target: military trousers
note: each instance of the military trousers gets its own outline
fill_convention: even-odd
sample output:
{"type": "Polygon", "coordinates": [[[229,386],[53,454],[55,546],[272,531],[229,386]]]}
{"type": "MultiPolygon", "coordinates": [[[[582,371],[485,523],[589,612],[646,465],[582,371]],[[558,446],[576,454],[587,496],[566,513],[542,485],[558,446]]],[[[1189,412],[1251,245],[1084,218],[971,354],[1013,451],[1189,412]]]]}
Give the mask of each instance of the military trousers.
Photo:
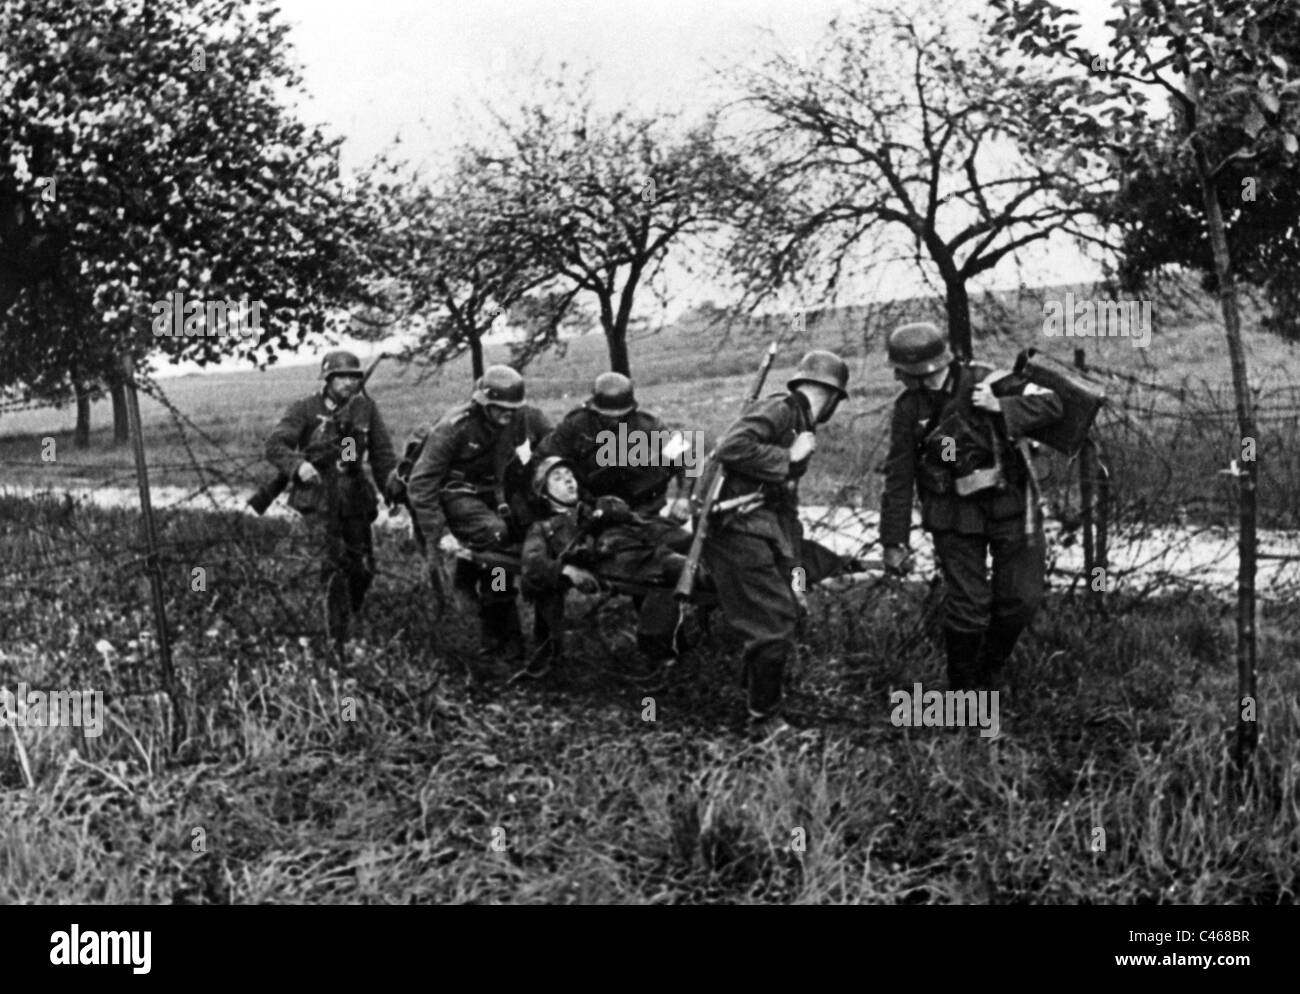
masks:
{"type": "MultiPolygon", "coordinates": [[[[675,655],[675,638],[680,617],[680,610],[670,589],[636,598],[637,618],[636,638],[638,649],[648,657],[659,660],[675,655]]],[[[535,633],[539,646],[543,646],[552,658],[558,658],[563,654],[564,640],[564,607],[567,591],[560,591],[535,598],[535,633]]]]}
{"type": "MultiPolygon", "coordinates": [[[[472,591],[478,603],[484,652],[491,656],[503,655],[514,658],[522,652],[522,637],[517,605],[517,584],[514,574],[500,567],[476,567],[469,564],[458,564],[457,583],[468,591],[472,591]]],[[[510,524],[485,498],[473,493],[452,493],[444,495],[442,505],[448,529],[461,544],[474,551],[507,551],[513,540],[510,524]]]]}
{"type": "Polygon", "coordinates": [[[751,713],[764,716],[774,711],[780,703],[784,668],[794,649],[799,610],[792,584],[792,569],[797,563],[771,537],[725,528],[710,535],[704,547],[704,562],[715,585],[720,607],[728,623],[742,638],[742,679],[751,713]]]}
{"type": "Polygon", "coordinates": [[[1017,516],[999,520],[987,520],[983,534],[968,534],[946,530],[931,532],[936,556],[945,584],[943,611],[944,627],[955,632],[980,633],[991,627],[1019,631],[1029,624],[1042,600],[1045,580],[1045,544],[1040,522],[1031,535],[1025,534],[1023,517],[1017,516]]]}
{"type": "Polygon", "coordinates": [[[320,575],[325,592],[327,632],[332,640],[339,641],[348,638],[349,617],[362,611],[365,596],[373,580],[375,568],[370,518],[355,516],[314,518],[321,569],[320,575]]]}

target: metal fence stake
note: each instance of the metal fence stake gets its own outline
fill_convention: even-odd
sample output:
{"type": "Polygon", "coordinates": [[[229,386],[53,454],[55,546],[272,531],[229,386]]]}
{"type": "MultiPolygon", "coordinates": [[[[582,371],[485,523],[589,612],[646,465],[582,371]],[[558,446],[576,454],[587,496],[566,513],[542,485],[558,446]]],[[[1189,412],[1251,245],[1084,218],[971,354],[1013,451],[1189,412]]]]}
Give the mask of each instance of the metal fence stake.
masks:
{"type": "Polygon", "coordinates": [[[169,633],[167,624],[161,572],[158,556],[158,543],[152,508],[133,359],[129,355],[122,358],[121,365],[125,382],[128,419],[132,440],[141,507],[146,551],[145,569],[150,581],[160,657],[163,686],[171,702],[173,722],[172,746],[175,750],[184,738],[184,714],[176,691],[169,633]]]}

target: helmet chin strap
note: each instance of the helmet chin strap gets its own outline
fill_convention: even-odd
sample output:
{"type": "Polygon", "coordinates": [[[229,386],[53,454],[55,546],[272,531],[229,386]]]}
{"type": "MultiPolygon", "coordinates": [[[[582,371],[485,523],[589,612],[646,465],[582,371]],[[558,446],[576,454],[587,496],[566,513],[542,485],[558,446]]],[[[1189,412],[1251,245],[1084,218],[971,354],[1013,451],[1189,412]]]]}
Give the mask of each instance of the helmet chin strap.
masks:
{"type": "MultiPolygon", "coordinates": [[[[547,499],[553,504],[559,507],[566,508],[571,508],[577,505],[580,501],[580,495],[576,494],[572,501],[561,500],[552,493],[548,480],[545,490],[547,499]]],[[[557,465],[556,469],[561,468],[557,465]]]]}
{"type": "Polygon", "coordinates": [[[841,400],[840,395],[837,393],[827,397],[823,405],[816,418],[816,423],[821,424],[827,423],[834,414],[839,405],[841,400]]]}

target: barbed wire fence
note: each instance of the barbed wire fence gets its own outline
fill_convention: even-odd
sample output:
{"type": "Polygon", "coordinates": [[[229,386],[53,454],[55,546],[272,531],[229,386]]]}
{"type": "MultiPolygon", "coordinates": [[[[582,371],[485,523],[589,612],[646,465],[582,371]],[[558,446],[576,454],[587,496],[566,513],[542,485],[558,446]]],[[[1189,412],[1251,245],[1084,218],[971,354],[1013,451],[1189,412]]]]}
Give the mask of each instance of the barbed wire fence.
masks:
{"type": "MultiPolygon", "coordinates": [[[[268,469],[260,452],[237,451],[178,407],[156,381],[141,377],[137,388],[162,407],[185,458],[149,463],[149,470],[186,475],[193,483],[159,487],[157,543],[149,549],[139,533],[139,509],[130,498],[135,473],[113,471],[86,486],[31,488],[0,501],[8,521],[0,530],[0,593],[9,605],[0,618],[0,638],[10,645],[33,638],[24,625],[26,604],[60,598],[88,575],[135,582],[154,564],[170,572],[172,584],[188,583],[193,568],[217,565],[258,595],[186,603],[174,594],[166,600],[192,637],[192,626],[203,624],[206,631],[274,632],[302,643],[322,626],[286,589],[318,590],[320,561],[297,522],[275,514],[261,522],[244,501],[268,469]],[[105,507],[120,514],[123,528],[109,532],[78,514],[84,507],[105,507]]],[[[1058,590],[1096,592],[1093,571],[1098,564],[1131,601],[1177,591],[1213,588],[1230,594],[1236,571],[1236,486],[1231,459],[1242,450],[1227,388],[1187,378],[1165,383],[1089,362],[1082,374],[1104,387],[1108,399],[1093,430],[1101,467],[1090,475],[1093,493],[1092,552],[1084,556],[1087,486],[1081,487],[1080,461],[1048,453],[1041,458],[1042,500],[1048,512],[1049,577],[1058,590]]],[[[1275,383],[1257,391],[1261,552],[1258,589],[1262,599],[1293,600],[1300,594],[1300,451],[1293,441],[1300,432],[1300,383],[1275,383]]],[[[810,536],[841,536],[843,550],[865,551],[875,541],[877,501],[849,482],[805,523],[810,536]]],[[[893,400],[847,412],[855,463],[869,474],[881,467],[889,440],[884,425],[893,400]]],[[[138,620],[140,666],[122,674],[126,694],[156,695],[164,684],[157,628],[142,606],[138,620]]],[[[421,576],[406,563],[394,567],[378,561],[376,580],[406,587],[421,576]]],[[[53,403],[0,403],[0,412],[53,408],[53,403]]],[[[184,673],[175,692],[193,698],[184,673]]]]}
{"type": "MultiPolygon", "coordinates": [[[[1069,459],[1040,446],[1036,459],[1047,523],[1049,576],[1058,587],[1094,592],[1095,568],[1105,569],[1105,583],[1140,599],[1170,590],[1235,589],[1237,557],[1237,499],[1234,460],[1243,457],[1230,388],[1184,379],[1164,384],[1091,362],[1085,370],[1063,369],[1104,389],[1107,398],[1092,432],[1100,462],[1094,469],[1081,454],[1069,459]],[[1095,548],[1086,549],[1090,510],[1095,548]]],[[[1260,554],[1257,581],[1261,596],[1286,600],[1300,595],[1300,449],[1300,384],[1283,384],[1256,391],[1255,403],[1260,435],[1254,447],[1259,463],[1260,554]]],[[[887,431],[855,431],[862,444],[852,454],[875,478],[875,487],[844,486],[809,524],[811,534],[876,533],[879,484],[888,444],[887,431]]],[[[892,400],[848,415],[854,425],[870,425],[892,406],[892,400]]]]}

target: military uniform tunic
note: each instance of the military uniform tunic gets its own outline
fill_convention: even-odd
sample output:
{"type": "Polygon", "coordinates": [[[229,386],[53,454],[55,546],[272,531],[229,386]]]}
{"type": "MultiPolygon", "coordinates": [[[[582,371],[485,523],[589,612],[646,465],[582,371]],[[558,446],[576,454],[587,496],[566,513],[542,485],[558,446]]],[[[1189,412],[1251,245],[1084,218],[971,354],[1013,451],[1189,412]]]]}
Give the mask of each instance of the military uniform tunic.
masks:
{"type": "Polygon", "coordinates": [[[539,457],[560,456],[570,463],[580,484],[587,493],[594,497],[610,495],[623,499],[635,513],[645,516],[657,515],[666,504],[666,492],[671,480],[685,471],[681,465],[674,466],[602,464],[613,447],[608,439],[618,440],[620,436],[646,439],[647,454],[656,454],[671,431],[658,417],[640,409],[618,416],[601,415],[586,405],[570,412],[539,446],[539,457]]]}
{"type": "Polygon", "coordinates": [[[375,403],[362,392],[340,407],[322,391],[292,404],[267,440],[265,457],[292,480],[289,501],[317,529],[322,581],[326,591],[327,625],[332,639],[346,638],[349,614],[359,612],[375,573],[371,523],[377,515],[378,501],[374,485],[364,475],[363,462],[368,460],[374,478],[383,483],[397,463],[391,437],[375,403]],[[321,476],[313,485],[302,482],[297,474],[302,461],[310,462],[321,476]]]}
{"type": "Polygon", "coordinates": [[[407,498],[420,532],[432,543],[441,532],[444,522],[459,542],[472,549],[501,549],[519,541],[527,521],[527,464],[540,441],[552,428],[542,411],[527,405],[517,410],[513,423],[500,429],[489,422],[481,406],[469,401],[454,408],[429,430],[407,485],[407,498]],[[511,523],[500,514],[502,507],[509,507],[517,523],[512,533],[511,523]]]}
{"type": "Polygon", "coordinates": [[[1063,413],[1059,396],[1049,391],[1030,392],[1024,379],[1011,375],[998,380],[992,391],[1001,400],[1001,414],[976,410],[960,417],[974,426],[975,438],[991,426],[1004,452],[1005,486],[964,496],[955,493],[953,470],[966,454],[958,437],[950,461],[942,458],[944,411],[956,411],[952,403],[964,375],[982,383],[994,370],[976,362],[968,372],[955,363],[945,390],[907,389],[895,400],[881,505],[880,538],[882,546],[906,545],[910,534],[913,494],[920,493],[923,527],[932,534],[937,560],[945,581],[944,627],[960,632],[980,633],[992,623],[1017,632],[1030,622],[1042,598],[1045,572],[1042,522],[1035,506],[1029,535],[1025,526],[1029,470],[1013,443],[1035,429],[1057,422],[1063,413]],[[986,560],[992,554],[992,576],[986,560]]]}
{"type": "Polygon", "coordinates": [[[806,472],[808,461],[790,462],[789,449],[797,435],[814,429],[808,399],[798,391],[756,400],[728,430],[717,448],[717,460],[727,473],[719,501],[756,492],[763,494],[763,506],[745,515],[725,515],[713,523],[704,547],[704,562],[716,586],[721,609],[729,624],[743,637],[743,680],[753,715],[769,714],[780,703],[783,668],[793,649],[799,610],[793,584],[795,567],[802,566],[802,529],[798,516],[798,481],[806,472]]]}
{"type": "MultiPolygon", "coordinates": [[[[512,423],[501,428],[490,423],[482,406],[471,401],[456,407],[429,429],[406,487],[418,542],[436,556],[436,543],[444,524],[461,544],[475,551],[505,551],[519,545],[531,518],[527,496],[528,464],[538,443],[552,427],[540,410],[528,405],[517,409],[512,423]]],[[[522,652],[522,638],[513,577],[461,564],[457,572],[457,585],[472,590],[477,598],[485,658],[494,661],[498,655],[514,656],[522,652]]]]}

